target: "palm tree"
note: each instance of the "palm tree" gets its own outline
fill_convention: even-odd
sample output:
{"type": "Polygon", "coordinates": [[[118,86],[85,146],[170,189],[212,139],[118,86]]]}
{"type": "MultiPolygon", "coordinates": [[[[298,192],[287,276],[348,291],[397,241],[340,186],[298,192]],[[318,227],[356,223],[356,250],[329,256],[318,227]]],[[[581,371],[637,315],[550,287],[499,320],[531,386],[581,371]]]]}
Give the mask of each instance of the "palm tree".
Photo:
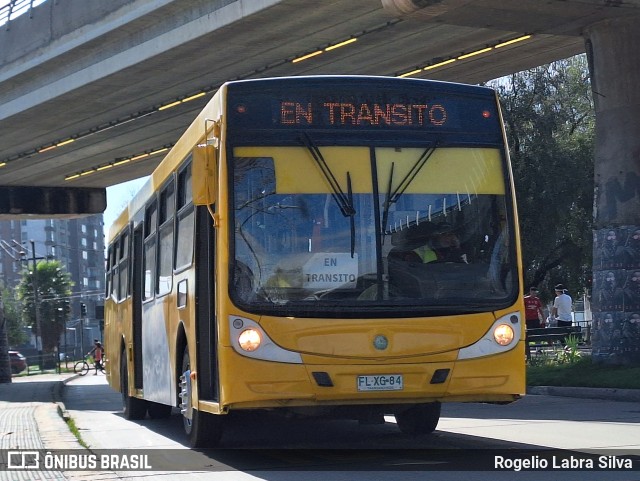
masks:
{"type": "Polygon", "coordinates": [[[33,326],[33,331],[37,334],[38,322],[40,329],[40,334],[42,338],[42,350],[46,353],[52,352],[57,348],[60,337],[64,330],[66,321],[69,316],[69,297],[71,293],[72,283],[69,273],[64,270],[59,261],[42,261],[37,263],[35,271],[25,270],[17,289],[19,299],[23,301],[22,316],[26,323],[33,326]],[[34,292],[34,280],[38,290],[34,292]]]}

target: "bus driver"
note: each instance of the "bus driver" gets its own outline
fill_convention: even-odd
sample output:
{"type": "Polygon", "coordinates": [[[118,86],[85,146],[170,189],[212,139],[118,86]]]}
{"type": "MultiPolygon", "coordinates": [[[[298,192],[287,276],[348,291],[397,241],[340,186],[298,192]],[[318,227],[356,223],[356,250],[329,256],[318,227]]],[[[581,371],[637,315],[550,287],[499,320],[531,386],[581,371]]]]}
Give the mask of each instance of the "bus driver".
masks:
{"type": "Polygon", "coordinates": [[[437,262],[457,262],[468,263],[467,256],[462,250],[460,244],[460,240],[454,229],[450,224],[442,223],[435,225],[429,223],[425,223],[413,228],[417,234],[405,236],[408,244],[397,249],[393,249],[391,253],[393,257],[410,262],[426,263],[437,262]]]}

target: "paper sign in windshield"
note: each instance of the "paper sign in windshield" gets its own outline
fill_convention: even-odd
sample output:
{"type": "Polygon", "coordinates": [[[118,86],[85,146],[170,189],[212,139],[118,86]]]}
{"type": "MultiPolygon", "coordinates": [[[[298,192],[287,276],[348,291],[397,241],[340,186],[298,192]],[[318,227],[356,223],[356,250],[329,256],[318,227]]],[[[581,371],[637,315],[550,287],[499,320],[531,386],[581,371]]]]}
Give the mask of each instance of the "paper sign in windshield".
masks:
{"type": "Polygon", "coordinates": [[[358,257],[356,253],[352,258],[350,253],[316,253],[307,261],[303,267],[303,287],[309,289],[331,289],[340,287],[345,288],[355,288],[358,275],[358,257]]]}

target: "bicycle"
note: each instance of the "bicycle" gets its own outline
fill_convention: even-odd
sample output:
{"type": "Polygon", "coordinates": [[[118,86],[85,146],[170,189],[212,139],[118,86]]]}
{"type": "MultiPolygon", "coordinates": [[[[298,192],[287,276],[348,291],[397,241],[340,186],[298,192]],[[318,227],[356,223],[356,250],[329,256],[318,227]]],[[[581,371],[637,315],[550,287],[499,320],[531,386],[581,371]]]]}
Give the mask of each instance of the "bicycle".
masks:
{"type": "MultiPolygon", "coordinates": [[[[83,376],[87,374],[90,369],[95,369],[96,365],[95,360],[91,359],[92,361],[91,366],[88,360],[90,358],[86,358],[75,363],[74,368],[74,373],[79,374],[77,375],[83,376]]],[[[105,374],[104,366],[104,362],[99,364],[98,369],[101,373],[105,374]]]]}

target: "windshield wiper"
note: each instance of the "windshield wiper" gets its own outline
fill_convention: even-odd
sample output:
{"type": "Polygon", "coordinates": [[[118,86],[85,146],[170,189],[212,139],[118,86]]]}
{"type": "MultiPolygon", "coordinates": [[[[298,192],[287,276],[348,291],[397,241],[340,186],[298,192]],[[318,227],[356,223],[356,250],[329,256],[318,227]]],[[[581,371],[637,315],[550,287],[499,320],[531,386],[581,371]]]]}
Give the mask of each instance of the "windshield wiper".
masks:
{"type": "Polygon", "coordinates": [[[388,219],[391,202],[392,188],[392,184],[394,172],[394,163],[392,162],[389,176],[389,180],[387,188],[387,191],[385,199],[383,215],[382,220],[382,228],[385,232],[388,219]]]}
{"type": "Polygon", "coordinates": [[[389,176],[389,180],[382,219],[382,227],[386,232],[386,224],[388,220],[390,206],[398,201],[422,169],[431,156],[437,148],[437,143],[430,147],[428,147],[420,156],[406,175],[398,185],[396,189],[392,191],[392,182],[394,170],[394,163],[391,164],[391,168],[389,176]]]}
{"type": "Polygon", "coordinates": [[[311,154],[317,165],[332,189],[332,195],[344,217],[349,217],[350,221],[350,243],[351,241],[350,254],[353,259],[355,250],[355,217],[356,211],[353,205],[353,195],[350,171],[347,171],[347,195],[343,192],[338,181],[323,157],[319,149],[308,134],[304,133],[301,139],[302,142],[311,154]]]}
{"type": "Polygon", "coordinates": [[[316,163],[316,164],[331,187],[332,192],[332,196],[338,205],[343,216],[353,218],[356,212],[353,206],[351,197],[344,193],[330,168],[326,162],[319,149],[307,133],[305,133],[300,138],[301,141],[311,154],[316,163]]]}
{"type": "MultiPolygon", "coordinates": [[[[350,216],[350,250],[351,258],[354,258],[355,246],[355,215],[351,215],[350,216]]],[[[347,172],[347,179],[348,201],[349,206],[353,206],[353,195],[352,188],[351,177],[349,172],[347,172]]],[[[355,208],[352,212],[355,214],[355,208]]]]}

